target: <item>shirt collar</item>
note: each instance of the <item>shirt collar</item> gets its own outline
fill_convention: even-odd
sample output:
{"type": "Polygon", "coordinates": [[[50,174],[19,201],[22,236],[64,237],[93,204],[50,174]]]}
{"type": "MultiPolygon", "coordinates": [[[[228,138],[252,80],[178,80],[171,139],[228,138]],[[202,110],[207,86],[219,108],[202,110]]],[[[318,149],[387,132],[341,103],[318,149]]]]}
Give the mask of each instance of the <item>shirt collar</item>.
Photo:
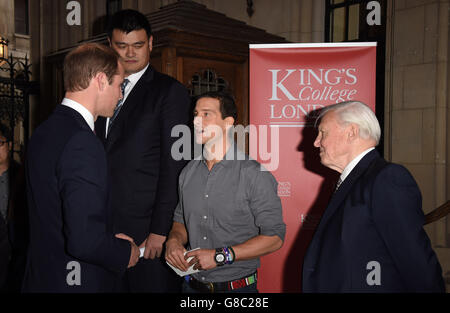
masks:
{"type": "Polygon", "coordinates": [[[9,170],[11,166],[11,162],[10,161],[10,166],[2,173],[0,173],[0,177],[5,176],[6,178],[7,179],[8,179],[9,171],[9,170]]]}
{"type": "MultiPolygon", "coordinates": [[[[250,159],[249,158],[246,154],[236,147],[235,143],[233,142],[228,149],[222,160],[216,163],[217,164],[215,165],[220,164],[226,167],[231,166],[233,161],[246,160],[250,159]]],[[[201,157],[200,155],[200,160],[202,160],[206,165],[206,161],[202,153],[201,157]]]]}
{"type": "Polygon", "coordinates": [[[149,62],[147,65],[147,66],[140,71],[132,74],[127,77],[124,78],[128,80],[128,82],[124,90],[122,103],[125,103],[126,98],[127,98],[131,91],[142,76],[145,72],[149,66],[149,62]]]}
{"type": "Polygon", "coordinates": [[[87,123],[93,132],[94,130],[94,118],[90,111],[87,109],[81,104],[75,101],[68,98],[64,98],[62,102],[62,105],[64,105],[73,109],[79,113],[84,119],[87,123]]]}
{"type": "Polygon", "coordinates": [[[365,155],[374,149],[374,147],[372,147],[366,150],[361,153],[356,157],[347,165],[342,173],[341,172],[340,178],[342,182],[343,182],[353,169],[365,155]]]}
{"type": "Polygon", "coordinates": [[[140,71],[132,74],[125,78],[129,80],[129,85],[134,86],[139,80],[145,72],[149,66],[149,64],[148,62],[147,66],[140,71]]]}

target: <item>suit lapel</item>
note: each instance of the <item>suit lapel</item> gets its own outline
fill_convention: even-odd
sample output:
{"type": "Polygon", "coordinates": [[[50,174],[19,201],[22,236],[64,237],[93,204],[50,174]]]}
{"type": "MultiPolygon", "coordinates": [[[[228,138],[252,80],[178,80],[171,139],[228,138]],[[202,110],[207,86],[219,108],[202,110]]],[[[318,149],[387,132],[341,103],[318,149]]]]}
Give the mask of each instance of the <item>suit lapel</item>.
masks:
{"type": "Polygon", "coordinates": [[[104,117],[99,116],[96,121],[95,124],[95,130],[96,134],[103,144],[104,146],[106,143],[105,133],[106,127],[106,118],[104,117]]]}
{"type": "Polygon", "coordinates": [[[322,217],[316,233],[321,233],[328,222],[337,210],[352,188],[354,184],[376,159],[381,158],[376,150],[372,150],[363,157],[360,161],[353,169],[347,177],[342,183],[339,188],[332,196],[330,202],[327,207],[322,217]]]}
{"type": "MultiPolygon", "coordinates": [[[[138,81],[131,91],[123,105],[119,113],[112,124],[110,129],[108,131],[108,135],[106,139],[105,147],[107,151],[111,148],[114,143],[120,136],[129,120],[130,113],[134,110],[136,106],[143,102],[144,96],[146,92],[148,92],[149,87],[149,83],[153,80],[154,72],[150,64],[146,71],[138,81]]],[[[106,127],[106,123],[104,126],[106,127]]]]}

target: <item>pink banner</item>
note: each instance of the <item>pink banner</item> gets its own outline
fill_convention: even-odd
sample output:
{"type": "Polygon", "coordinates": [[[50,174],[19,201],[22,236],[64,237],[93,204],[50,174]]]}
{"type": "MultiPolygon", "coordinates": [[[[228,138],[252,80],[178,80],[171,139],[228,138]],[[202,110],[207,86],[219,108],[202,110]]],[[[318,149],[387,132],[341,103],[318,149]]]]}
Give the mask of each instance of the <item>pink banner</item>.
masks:
{"type": "Polygon", "coordinates": [[[343,101],[354,100],[362,101],[375,110],[376,49],[376,43],[323,43],[321,44],[294,44],[250,45],[250,123],[258,129],[259,145],[255,146],[255,133],[250,133],[250,155],[268,168],[279,182],[278,193],[282,202],[284,219],[287,229],[284,245],[280,250],[262,258],[258,286],[260,292],[301,292],[301,276],[303,257],[314,231],[327,204],[338,174],[321,165],[318,152],[312,145],[317,134],[314,125],[314,112],[325,106],[343,101]],[[262,148],[261,140],[265,141],[269,147],[266,151],[271,153],[270,164],[267,155],[262,148]],[[267,136],[260,137],[263,129],[267,131],[267,136]]]}

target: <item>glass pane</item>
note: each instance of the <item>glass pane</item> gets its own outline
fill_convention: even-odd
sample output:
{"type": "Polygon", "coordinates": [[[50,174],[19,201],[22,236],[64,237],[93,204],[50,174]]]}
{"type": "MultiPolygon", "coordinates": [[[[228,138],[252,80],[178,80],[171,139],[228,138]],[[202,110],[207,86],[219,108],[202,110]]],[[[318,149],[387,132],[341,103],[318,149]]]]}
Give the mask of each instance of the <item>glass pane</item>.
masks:
{"type": "Polygon", "coordinates": [[[218,77],[216,72],[212,69],[204,70],[202,74],[196,74],[192,76],[189,87],[191,96],[196,96],[208,91],[218,91],[222,90],[227,89],[228,85],[227,81],[220,77],[218,77]]]}
{"type": "Polygon", "coordinates": [[[28,4],[27,0],[15,0],[14,3],[15,26],[15,33],[28,35],[28,4]]]}
{"type": "Polygon", "coordinates": [[[332,27],[333,32],[332,35],[332,41],[335,42],[340,42],[345,40],[345,8],[338,8],[334,10],[333,11],[333,18],[334,16],[332,27]]]}
{"type": "Polygon", "coordinates": [[[349,21],[348,36],[348,40],[355,40],[359,38],[359,14],[360,6],[361,5],[357,4],[349,7],[349,21]]]}

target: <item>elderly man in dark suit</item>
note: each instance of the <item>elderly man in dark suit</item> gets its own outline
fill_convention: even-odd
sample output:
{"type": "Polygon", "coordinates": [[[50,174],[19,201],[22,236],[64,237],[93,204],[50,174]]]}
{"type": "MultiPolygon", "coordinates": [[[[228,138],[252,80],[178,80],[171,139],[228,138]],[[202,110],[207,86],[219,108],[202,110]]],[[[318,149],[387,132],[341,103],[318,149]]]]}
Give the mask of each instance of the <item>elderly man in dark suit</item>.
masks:
{"type": "Polygon", "coordinates": [[[408,171],[402,166],[385,161],[373,148],[378,144],[381,132],[380,127],[375,115],[369,107],[359,101],[351,101],[328,106],[319,116],[318,135],[314,143],[315,147],[320,148],[320,156],[322,164],[341,173],[336,189],[323,215],[305,256],[303,267],[303,292],[445,292],[441,267],[423,227],[424,217],[421,207],[422,201],[420,191],[414,179],[408,171]]]}
{"type": "Polygon", "coordinates": [[[61,105],[57,106],[52,115],[36,129],[29,143],[27,162],[27,183],[30,218],[30,244],[23,288],[23,292],[108,292],[113,291],[116,276],[137,263],[139,256],[139,250],[132,239],[123,234],[113,235],[108,201],[108,186],[106,156],[101,142],[94,134],[94,122],[98,116],[112,116],[117,102],[122,96],[120,86],[123,80],[123,69],[118,60],[118,56],[111,48],[98,44],[84,44],[68,54],[64,62],[64,79],[66,94],[61,105]]]}
{"type": "Polygon", "coordinates": [[[180,292],[181,280],[167,265],[162,255],[163,246],[172,224],[173,213],[178,202],[177,187],[178,176],[187,161],[176,161],[171,155],[171,146],[177,140],[170,135],[174,126],[187,124],[190,118],[190,99],[186,88],[176,80],[155,70],[150,64],[150,53],[153,48],[153,38],[149,22],[143,14],[133,10],[124,10],[116,13],[111,19],[108,29],[108,37],[111,47],[119,53],[121,61],[125,69],[124,99],[119,103],[112,119],[99,118],[96,124],[97,135],[103,140],[107,154],[112,187],[112,202],[114,225],[114,231],[128,234],[134,238],[141,248],[145,248],[144,256],[135,267],[127,271],[122,283],[121,292],[180,292]]]}

